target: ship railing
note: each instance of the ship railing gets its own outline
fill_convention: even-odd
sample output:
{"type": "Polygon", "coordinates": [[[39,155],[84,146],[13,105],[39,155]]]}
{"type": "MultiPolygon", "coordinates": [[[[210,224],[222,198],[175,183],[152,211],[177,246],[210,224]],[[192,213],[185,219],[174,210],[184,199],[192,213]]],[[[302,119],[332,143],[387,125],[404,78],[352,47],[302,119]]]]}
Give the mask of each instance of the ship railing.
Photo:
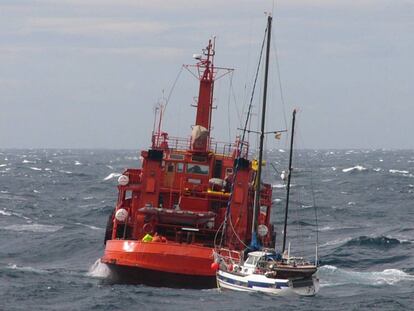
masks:
{"type": "MultiPolygon", "coordinates": [[[[221,154],[225,156],[236,156],[241,151],[241,157],[247,157],[249,153],[249,143],[246,141],[242,143],[238,140],[232,143],[229,142],[217,141],[213,139],[209,139],[207,149],[217,154],[221,154]]],[[[152,148],[160,149],[177,150],[191,150],[191,138],[174,137],[166,135],[165,133],[154,133],[152,140],[152,148]]]]}
{"type": "Polygon", "coordinates": [[[226,263],[227,264],[239,264],[242,262],[243,256],[240,252],[233,250],[232,250],[225,248],[219,248],[214,251],[216,256],[222,261],[226,263]]]}

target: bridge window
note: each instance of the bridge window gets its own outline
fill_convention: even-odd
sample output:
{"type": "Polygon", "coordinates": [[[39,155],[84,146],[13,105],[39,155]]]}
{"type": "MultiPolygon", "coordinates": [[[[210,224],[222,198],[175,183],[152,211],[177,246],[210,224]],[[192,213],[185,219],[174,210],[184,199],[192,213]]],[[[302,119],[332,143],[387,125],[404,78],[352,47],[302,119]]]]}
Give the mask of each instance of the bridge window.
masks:
{"type": "Polygon", "coordinates": [[[167,168],[167,172],[172,173],[170,172],[174,172],[174,164],[172,163],[168,163],[167,168]]]}
{"type": "Polygon", "coordinates": [[[209,166],[207,165],[192,164],[188,164],[187,167],[187,173],[197,174],[208,175],[209,173],[209,166]]]}
{"type": "Polygon", "coordinates": [[[184,163],[177,163],[176,165],[176,169],[177,173],[182,173],[184,170],[184,163]]]}
{"type": "Polygon", "coordinates": [[[170,157],[170,159],[179,160],[184,160],[184,154],[171,154],[170,157]]]}

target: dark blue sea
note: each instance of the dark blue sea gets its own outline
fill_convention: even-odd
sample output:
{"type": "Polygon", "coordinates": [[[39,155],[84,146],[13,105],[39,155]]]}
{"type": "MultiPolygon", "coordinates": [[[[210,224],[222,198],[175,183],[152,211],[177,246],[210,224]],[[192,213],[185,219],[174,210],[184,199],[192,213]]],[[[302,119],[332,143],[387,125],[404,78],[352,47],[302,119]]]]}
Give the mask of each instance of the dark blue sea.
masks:
{"type": "MultiPolygon", "coordinates": [[[[103,252],[104,226],[117,198],[116,177],[127,167],[140,166],[138,151],[86,150],[0,150],[0,310],[320,310],[414,310],[414,151],[362,150],[307,150],[295,152],[291,207],[289,214],[288,240],[291,244],[291,252],[314,260],[316,240],[318,231],[321,289],[316,297],[280,297],[215,290],[185,290],[125,285],[109,285],[102,281],[108,271],[97,261],[103,252]]],[[[280,247],[285,197],[285,187],[279,175],[286,168],[288,153],[283,150],[274,150],[268,153],[268,162],[273,163],[276,170],[267,164],[265,178],[274,186],[274,202],[273,217],[277,227],[278,236],[277,240],[280,247]]]]}

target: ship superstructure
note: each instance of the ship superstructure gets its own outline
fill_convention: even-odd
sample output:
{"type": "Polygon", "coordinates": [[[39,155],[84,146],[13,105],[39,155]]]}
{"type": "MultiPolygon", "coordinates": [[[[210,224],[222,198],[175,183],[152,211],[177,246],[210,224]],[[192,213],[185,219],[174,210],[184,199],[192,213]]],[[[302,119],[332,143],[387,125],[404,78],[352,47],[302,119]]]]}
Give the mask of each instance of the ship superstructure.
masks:
{"type": "MultiPolygon", "coordinates": [[[[249,151],[249,144],[239,138],[233,143],[218,143],[211,137],[214,83],[219,69],[214,66],[214,41],[210,40],[202,55],[194,55],[198,62],[193,66],[198,74],[199,90],[195,123],[192,128],[191,137],[185,138],[176,138],[161,130],[161,120],[157,129],[153,131],[151,147],[141,152],[142,167],[138,169],[128,168],[118,180],[119,195],[114,212],[109,219],[106,233],[104,254],[101,260],[111,268],[114,281],[146,284],[156,286],[202,288],[216,287],[215,272],[211,267],[215,240],[219,239],[229,250],[242,251],[250,242],[252,234],[251,226],[253,213],[254,187],[257,171],[257,164],[248,159],[249,151]],[[219,230],[227,216],[232,224],[224,230],[219,230]]],[[[260,201],[260,211],[257,224],[266,229],[260,238],[262,245],[272,245],[274,237],[270,217],[272,190],[270,184],[262,184],[259,197],[260,201]]]]}

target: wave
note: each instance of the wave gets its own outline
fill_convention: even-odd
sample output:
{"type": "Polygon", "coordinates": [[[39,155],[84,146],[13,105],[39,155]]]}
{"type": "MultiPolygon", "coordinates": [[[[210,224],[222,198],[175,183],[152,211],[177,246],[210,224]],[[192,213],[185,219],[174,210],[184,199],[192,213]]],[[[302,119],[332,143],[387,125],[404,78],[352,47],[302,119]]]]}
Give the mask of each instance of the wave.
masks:
{"type": "Polygon", "coordinates": [[[4,167],[8,165],[7,164],[0,164],[0,167],[4,167]]]}
{"type": "Polygon", "coordinates": [[[42,169],[41,168],[33,167],[28,167],[31,169],[37,171],[42,171],[42,169]]]}
{"type": "Polygon", "coordinates": [[[0,215],[7,216],[12,216],[12,213],[10,213],[4,210],[0,210],[0,215]]]}
{"type": "Polygon", "coordinates": [[[59,170],[58,172],[66,174],[72,174],[72,172],[70,171],[63,170],[59,170]]]}
{"type": "Polygon", "coordinates": [[[402,244],[412,243],[410,241],[404,240],[398,240],[400,239],[384,236],[371,237],[367,236],[362,236],[355,238],[351,239],[344,244],[343,246],[361,246],[365,247],[384,248],[389,248],[402,244]]]}
{"type": "Polygon", "coordinates": [[[377,286],[384,285],[393,285],[399,282],[406,281],[414,281],[414,275],[409,274],[401,270],[395,269],[386,269],[382,271],[362,272],[358,271],[341,269],[334,266],[328,265],[324,265],[319,269],[320,277],[322,282],[322,286],[336,286],[348,284],[369,285],[377,286]]]}
{"type": "MultiPolygon", "coordinates": [[[[319,231],[327,231],[344,230],[355,230],[360,228],[361,227],[353,226],[334,226],[328,226],[330,225],[319,228],[319,231]]],[[[352,238],[348,237],[345,242],[351,240],[352,238]]]]}
{"type": "MultiPolygon", "coordinates": [[[[339,239],[332,240],[320,245],[319,247],[323,247],[335,245],[343,244],[351,240],[351,238],[337,238],[339,239]]],[[[330,229],[326,230],[327,231],[330,229]]],[[[336,229],[331,229],[334,230],[336,229]]]]}
{"type": "Polygon", "coordinates": [[[356,166],[348,168],[342,169],[342,172],[347,173],[347,172],[358,171],[365,171],[366,169],[366,168],[360,165],[356,165],[356,166]]]}
{"type": "Polygon", "coordinates": [[[22,163],[37,163],[34,161],[30,161],[25,159],[25,160],[22,161],[22,163]]]}
{"type": "Polygon", "coordinates": [[[95,262],[89,269],[86,275],[91,277],[100,278],[108,278],[111,274],[111,272],[108,266],[105,264],[101,262],[100,258],[98,258],[95,262]]]}
{"type": "Polygon", "coordinates": [[[401,170],[391,169],[388,171],[393,174],[401,174],[406,175],[404,174],[409,174],[409,171],[405,170],[401,170]]]}
{"type": "Polygon", "coordinates": [[[10,225],[3,228],[3,229],[13,231],[22,232],[27,231],[25,232],[45,233],[50,233],[55,232],[63,228],[63,226],[53,225],[32,224],[16,224],[14,225],[10,225]]]}
{"type": "Polygon", "coordinates": [[[316,226],[316,225],[305,221],[299,220],[295,220],[291,222],[291,225],[306,226],[316,226]]]}
{"type": "Polygon", "coordinates": [[[105,230],[102,228],[91,225],[89,225],[77,222],[77,223],[74,224],[78,225],[83,226],[93,230],[105,230]]]}
{"type": "Polygon", "coordinates": [[[119,173],[111,173],[103,179],[105,181],[110,180],[114,178],[116,178],[122,175],[119,173]]]}
{"type": "Polygon", "coordinates": [[[29,266],[19,266],[15,264],[9,263],[7,266],[8,269],[21,271],[26,272],[32,272],[40,274],[43,274],[50,273],[50,271],[41,269],[34,268],[29,266]]]}

